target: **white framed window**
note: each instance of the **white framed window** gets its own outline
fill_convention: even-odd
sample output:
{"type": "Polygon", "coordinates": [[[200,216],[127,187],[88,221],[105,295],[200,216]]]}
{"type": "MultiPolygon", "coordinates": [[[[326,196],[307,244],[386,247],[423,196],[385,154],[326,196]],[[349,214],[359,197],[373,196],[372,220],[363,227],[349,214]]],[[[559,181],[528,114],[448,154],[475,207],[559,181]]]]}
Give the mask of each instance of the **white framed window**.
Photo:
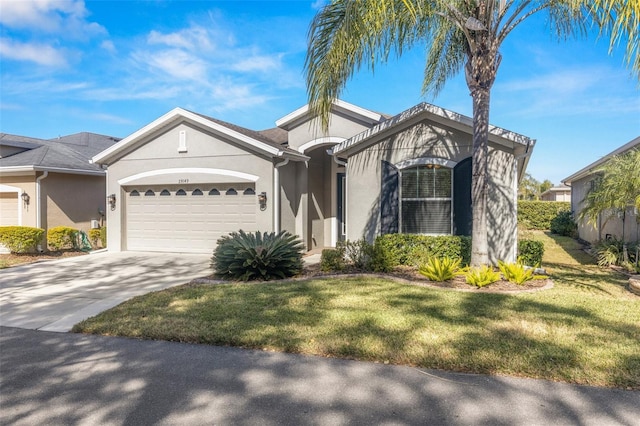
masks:
{"type": "Polygon", "coordinates": [[[400,227],[402,233],[426,234],[435,235],[448,235],[452,233],[453,210],[452,205],[453,183],[453,169],[440,164],[427,163],[401,169],[400,174],[400,227]]]}

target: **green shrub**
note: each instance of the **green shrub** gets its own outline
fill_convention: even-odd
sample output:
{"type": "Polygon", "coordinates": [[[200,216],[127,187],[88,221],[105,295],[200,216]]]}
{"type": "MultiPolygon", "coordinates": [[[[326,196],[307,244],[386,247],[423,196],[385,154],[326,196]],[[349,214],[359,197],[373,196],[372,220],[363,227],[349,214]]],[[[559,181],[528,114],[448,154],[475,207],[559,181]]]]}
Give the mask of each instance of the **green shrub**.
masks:
{"type": "Polygon", "coordinates": [[[518,211],[517,213],[518,223],[528,229],[542,230],[546,230],[550,229],[552,220],[562,211],[570,211],[571,207],[569,202],[532,201],[531,201],[519,200],[518,203],[518,211]]]}
{"type": "Polygon", "coordinates": [[[534,275],[534,268],[526,268],[524,264],[520,261],[513,263],[506,263],[498,260],[498,267],[502,274],[505,279],[516,284],[521,285],[528,281],[533,279],[534,275]]]}
{"type": "Polygon", "coordinates": [[[534,267],[538,267],[541,265],[544,252],[544,243],[541,241],[526,239],[521,239],[518,244],[518,259],[524,264],[528,266],[534,267]]]}
{"type": "Polygon", "coordinates": [[[453,259],[460,258],[462,265],[469,265],[471,256],[471,238],[467,236],[429,236],[413,234],[388,234],[377,237],[375,244],[386,257],[388,263],[393,267],[399,265],[416,266],[426,263],[430,257],[444,258],[448,257],[453,259]]]}
{"type": "Polygon", "coordinates": [[[550,223],[550,231],[555,234],[566,236],[574,238],[578,236],[577,225],[574,220],[573,215],[571,211],[566,210],[558,213],[557,216],[552,219],[550,223]]]}
{"type": "Polygon", "coordinates": [[[468,284],[479,287],[483,287],[498,281],[501,279],[500,273],[494,270],[490,265],[484,265],[480,267],[470,268],[465,271],[464,274],[467,285],[468,284]]]}
{"type": "Polygon", "coordinates": [[[91,244],[94,248],[98,247],[102,247],[104,246],[98,244],[102,242],[102,240],[101,236],[102,232],[100,228],[95,228],[97,229],[90,229],[88,233],[88,236],[91,244]]]}
{"type": "Polygon", "coordinates": [[[76,248],[76,238],[79,230],[70,227],[62,226],[58,226],[51,228],[47,231],[47,241],[48,245],[51,250],[56,251],[64,249],[71,249],[76,248]]]}
{"type": "Polygon", "coordinates": [[[384,249],[382,245],[378,244],[377,239],[373,246],[372,258],[371,262],[371,266],[374,272],[380,272],[384,273],[392,271],[395,265],[394,266],[393,260],[388,252],[384,249]]]}
{"type": "Polygon", "coordinates": [[[427,262],[427,263],[419,268],[419,273],[426,277],[430,280],[440,282],[451,280],[457,273],[460,267],[461,259],[444,258],[440,259],[441,258],[432,257],[427,262]]]}
{"type": "Polygon", "coordinates": [[[38,244],[41,244],[44,235],[45,229],[22,226],[7,226],[3,227],[0,227],[0,243],[2,244],[13,253],[22,253],[35,252],[38,244]]]}
{"type": "Polygon", "coordinates": [[[106,248],[107,246],[107,228],[106,226],[100,228],[100,235],[101,247],[106,248]]]}
{"type": "Polygon", "coordinates": [[[344,248],[340,246],[334,249],[323,249],[321,253],[320,268],[322,271],[329,272],[338,272],[344,270],[346,266],[344,248]]]}
{"type": "Polygon", "coordinates": [[[295,236],[286,231],[282,231],[278,234],[264,232],[246,233],[241,230],[219,238],[213,254],[211,266],[214,270],[215,275],[221,278],[246,281],[251,280],[262,280],[279,279],[293,276],[300,273],[303,267],[302,254],[304,247],[302,242],[295,236]]]}

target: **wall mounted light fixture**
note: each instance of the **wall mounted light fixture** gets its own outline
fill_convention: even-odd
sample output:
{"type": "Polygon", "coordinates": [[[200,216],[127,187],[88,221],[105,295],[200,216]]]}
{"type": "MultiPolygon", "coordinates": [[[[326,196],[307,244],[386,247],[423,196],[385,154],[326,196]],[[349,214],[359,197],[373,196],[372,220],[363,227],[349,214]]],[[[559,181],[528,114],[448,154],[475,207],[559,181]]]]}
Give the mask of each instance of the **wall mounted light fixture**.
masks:
{"type": "Polygon", "coordinates": [[[30,200],[30,196],[26,192],[22,192],[21,197],[22,200],[25,206],[28,205],[29,205],[30,200]]]}
{"type": "Polygon", "coordinates": [[[116,195],[114,194],[109,194],[111,195],[107,196],[107,201],[112,211],[115,210],[116,206],[116,195]]]}
{"type": "Polygon", "coordinates": [[[261,212],[262,211],[264,211],[266,209],[267,205],[267,193],[265,192],[260,192],[262,193],[258,194],[258,200],[261,212]]]}

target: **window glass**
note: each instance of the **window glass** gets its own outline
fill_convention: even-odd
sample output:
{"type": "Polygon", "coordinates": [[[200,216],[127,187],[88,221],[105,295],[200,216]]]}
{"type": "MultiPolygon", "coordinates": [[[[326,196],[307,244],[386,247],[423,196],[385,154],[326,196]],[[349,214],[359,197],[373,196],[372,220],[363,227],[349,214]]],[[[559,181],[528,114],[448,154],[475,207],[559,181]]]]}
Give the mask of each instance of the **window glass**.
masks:
{"type": "Polygon", "coordinates": [[[251,188],[248,188],[244,190],[243,194],[246,195],[255,195],[255,191],[251,188]]]}
{"type": "Polygon", "coordinates": [[[195,189],[192,193],[193,196],[202,196],[203,194],[203,192],[199,189],[195,189]]]}
{"type": "Polygon", "coordinates": [[[155,192],[152,190],[150,189],[146,191],[144,195],[147,196],[155,196],[155,192]]]}
{"type": "Polygon", "coordinates": [[[163,189],[160,194],[160,196],[170,196],[170,191],[166,189],[163,189]]]}
{"type": "Polygon", "coordinates": [[[401,232],[406,233],[429,234],[451,234],[452,208],[452,169],[439,165],[428,164],[401,170],[401,232]]]}
{"type": "Polygon", "coordinates": [[[234,188],[230,188],[226,191],[226,195],[237,195],[238,193],[234,188]]]}
{"type": "Polygon", "coordinates": [[[140,193],[136,190],[132,190],[129,195],[133,197],[134,196],[140,196],[140,193]]]}
{"type": "Polygon", "coordinates": [[[218,190],[214,188],[209,191],[208,195],[220,195],[220,194],[219,190],[218,190]]]}
{"type": "Polygon", "coordinates": [[[186,196],[187,194],[185,190],[184,189],[180,189],[176,192],[176,196],[186,196]]]}

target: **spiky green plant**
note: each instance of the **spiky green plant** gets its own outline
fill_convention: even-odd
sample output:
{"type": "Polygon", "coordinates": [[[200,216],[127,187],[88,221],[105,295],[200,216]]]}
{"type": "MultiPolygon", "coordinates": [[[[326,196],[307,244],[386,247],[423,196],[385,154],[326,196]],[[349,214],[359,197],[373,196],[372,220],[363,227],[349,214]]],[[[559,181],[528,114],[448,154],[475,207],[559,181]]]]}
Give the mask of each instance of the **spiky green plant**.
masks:
{"type": "Polygon", "coordinates": [[[502,261],[498,261],[498,267],[500,271],[505,279],[516,284],[521,285],[528,281],[533,279],[535,270],[532,268],[526,268],[524,264],[520,261],[513,263],[506,263],[502,261]]]}
{"type": "Polygon", "coordinates": [[[295,236],[286,231],[278,233],[246,233],[241,230],[220,238],[214,251],[211,264],[215,274],[219,278],[244,281],[280,279],[297,275],[302,271],[303,265],[302,259],[303,243],[295,236]]]}
{"type": "Polygon", "coordinates": [[[491,266],[487,265],[483,265],[479,267],[468,268],[464,274],[466,283],[478,287],[483,287],[498,281],[502,278],[499,272],[494,270],[491,266]]]}
{"type": "Polygon", "coordinates": [[[425,265],[420,266],[419,273],[426,277],[430,280],[440,282],[451,280],[456,275],[459,270],[461,262],[461,259],[454,259],[447,257],[444,258],[430,257],[425,265]]]}

